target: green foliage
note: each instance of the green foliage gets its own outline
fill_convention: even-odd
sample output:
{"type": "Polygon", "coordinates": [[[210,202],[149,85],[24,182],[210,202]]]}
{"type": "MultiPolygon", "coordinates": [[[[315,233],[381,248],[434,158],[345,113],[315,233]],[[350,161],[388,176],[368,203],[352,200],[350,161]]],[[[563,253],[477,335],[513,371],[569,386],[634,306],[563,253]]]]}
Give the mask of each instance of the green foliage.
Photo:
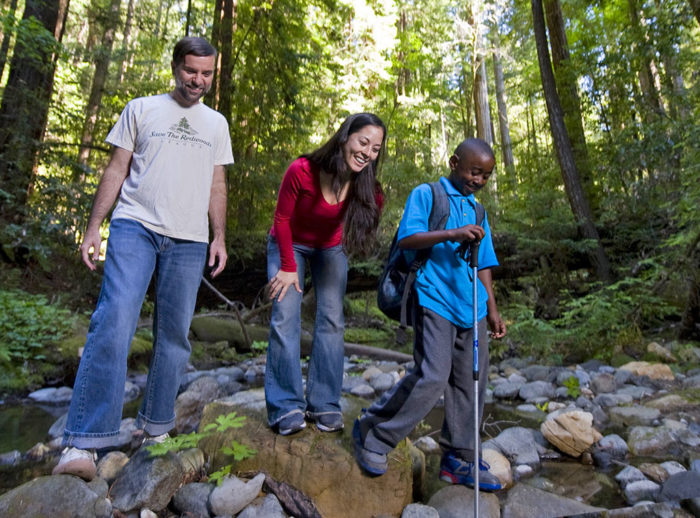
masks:
{"type": "Polygon", "coordinates": [[[266,352],[268,347],[268,342],[266,341],[253,341],[252,345],[251,343],[251,348],[254,353],[259,354],[266,352]]]}
{"type": "MultiPolygon", "coordinates": [[[[245,416],[237,416],[236,411],[225,415],[219,415],[214,422],[207,425],[202,432],[194,432],[179,435],[165,439],[162,443],[157,443],[145,446],[152,457],[165,455],[170,452],[177,452],[182,450],[196,447],[201,440],[216,434],[244,426],[245,416]]],[[[232,441],[230,445],[225,445],[220,448],[220,452],[232,457],[236,461],[244,460],[255,455],[257,451],[236,441],[232,441]]],[[[220,485],[223,480],[232,470],[233,465],[229,464],[214,472],[209,475],[209,480],[220,485]]]]}
{"type": "Polygon", "coordinates": [[[580,386],[580,382],[577,376],[572,376],[568,378],[568,379],[564,381],[563,385],[567,388],[567,394],[574,399],[579,397],[581,393],[580,386]]]}
{"type": "Polygon", "coordinates": [[[19,291],[10,291],[0,290],[0,312],[4,316],[0,322],[0,361],[4,365],[21,366],[26,360],[37,361],[46,359],[50,347],[70,332],[75,321],[75,317],[67,310],[56,304],[51,304],[44,295],[33,295],[19,291]]]}

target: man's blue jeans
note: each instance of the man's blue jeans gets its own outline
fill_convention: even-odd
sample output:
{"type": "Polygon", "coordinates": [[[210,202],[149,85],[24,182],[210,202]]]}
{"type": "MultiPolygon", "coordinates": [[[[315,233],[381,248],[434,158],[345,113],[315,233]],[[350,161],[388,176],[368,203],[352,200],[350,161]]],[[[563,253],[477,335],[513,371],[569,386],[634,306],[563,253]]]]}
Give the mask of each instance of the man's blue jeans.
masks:
{"type": "Polygon", "coordinates": [[[137,419],[137,426],[154,436],[170,431],[174,424],[174,403],[191,350],[188,335],[206,257],[207,244],[170,238],[156,233],[129,219],[116,219],[111,222],[102,285],[96,309],[92,316],[86,342],[76,378],[64,436],[64,445],[84,449],[111,447],[118,435],[121,421],[128,352],[138,321],[142,304],[152,276],[155,284],[155,307],[153,317],[153,349],[143,401],[137,419]]]}
{"type": "MultiPolygon", "coordinates": [[[[316,299],[316,315],[313,334],[312,347],[307,376],[306,395],[304,395],[300,356],[301,310],[302,295],[293,288],[289,289],[281,302],[273,301],[265,379],[265,391],[269,423],[271,427],[289,414],[307,411],[313,414],[340,413],[340,398],[342,385],[344,349],[344,325],[343,302],[347,280],[347,258],[340,245],[325,249],[317,249],[302,245],[293,244],[299,280],[303,288],[306,259],[309,263],[316,299]]],[[[268,279],[272,278],[280,269],[279,249],[274,238],[269,238],[267,259],[268,279]]]]}

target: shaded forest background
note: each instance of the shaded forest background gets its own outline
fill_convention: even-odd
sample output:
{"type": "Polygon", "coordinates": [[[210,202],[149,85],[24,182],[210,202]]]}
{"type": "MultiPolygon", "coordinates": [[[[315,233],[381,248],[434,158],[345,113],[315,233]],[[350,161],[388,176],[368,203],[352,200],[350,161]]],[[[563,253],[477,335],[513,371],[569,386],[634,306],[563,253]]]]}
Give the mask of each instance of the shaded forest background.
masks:
{"type": "MultiPolygon", "coordinates": [[[[101,280],[80,265],[77,251],[99,175],[110,154],[104,138],[129,99],[171,90],[171,46],[183,35],[207,36],[220,51],[215,84],[205,101],[228,118],[236,164],[229,169],[228,241],[230,260],[226,277],[214,283],[232,300],[250,300],[262,286],[233,282],[237,275],[263,267],[265,235],[271,223],[278,186],[289,162],[327,139],[346,115],[359,111],[376,112],[388,126],[387,153],[380,176],[388,201],[381,226],[383,247],[373,259],[351,262],[357,289],[371,289],[411,188],[444,174],[451,150],[465,137],[478,136],[492,143],[498,157],[496,172],[480,199],[487,208],[502,267],[495,271],[499,303],[509,326],[509,339],[498,352],[610,360],[614,354],[634,354],[646,336],[658,334],[680,341],[700,340],[700,124],[700,5],[698,0],[477,0],[462,2],[433,0],[0,0],[0,208],[1,302],[7,315],[25,303],[54,307],[54,332],[63,310],[90,311],[101,280]]],[[[0,361],[6,365],[44,356],[41,344],[19,343],[9,316],[1,327],[0,361]]]]}

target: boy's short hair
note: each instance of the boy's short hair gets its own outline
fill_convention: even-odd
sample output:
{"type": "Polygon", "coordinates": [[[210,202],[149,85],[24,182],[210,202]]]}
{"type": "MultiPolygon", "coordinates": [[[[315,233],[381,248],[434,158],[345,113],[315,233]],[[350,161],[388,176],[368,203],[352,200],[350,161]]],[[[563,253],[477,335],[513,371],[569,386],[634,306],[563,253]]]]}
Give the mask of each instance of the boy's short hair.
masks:
{"type": "Polygon", "coordinates": [[[205,38],[189,36],[191,37],[184,37],[177,42],[173,50],[173,66],[176,67],[184,62],[186,55],[205,56],[217,56],[217,51],[205,38]]]}
{"type": "Polygon", "coordinates": [[[458,145],[453,154],[459,158],[468,152],[472,152],[486,155],[495,161],[495,155],[491,146],[485,141],[479,138],[467,138],[458,145]]]}

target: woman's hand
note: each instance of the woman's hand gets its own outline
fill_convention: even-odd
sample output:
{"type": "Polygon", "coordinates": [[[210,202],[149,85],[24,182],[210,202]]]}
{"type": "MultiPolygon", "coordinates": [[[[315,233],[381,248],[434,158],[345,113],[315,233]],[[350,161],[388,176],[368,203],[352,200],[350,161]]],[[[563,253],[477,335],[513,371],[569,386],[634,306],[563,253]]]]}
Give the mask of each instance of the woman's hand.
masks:
{"type": "Polygon", "coordinates": [[[276,299],[280,303],[291,285],[294,287],[298,293],[302,293],[299,283],[297,272],[286,272],[279,270],[270,280],[268,284],[268,295],[272,301],[276,299]]]}

